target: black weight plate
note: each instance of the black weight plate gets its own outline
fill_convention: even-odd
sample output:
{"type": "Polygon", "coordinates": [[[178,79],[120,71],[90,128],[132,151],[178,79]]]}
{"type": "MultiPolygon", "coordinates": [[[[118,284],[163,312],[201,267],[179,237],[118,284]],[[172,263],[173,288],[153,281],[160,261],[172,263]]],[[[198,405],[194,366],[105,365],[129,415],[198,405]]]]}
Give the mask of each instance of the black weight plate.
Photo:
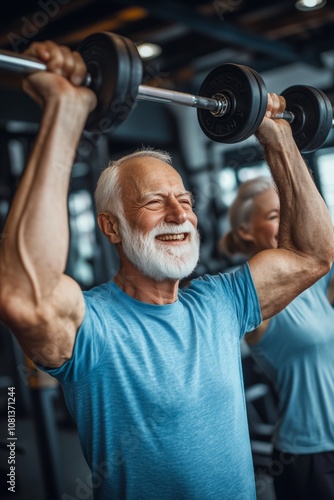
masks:
{"type": "MultiPolygon", "coordinates": [[[[325,129],[323,128],[322,123],[324,124],[328,119],[328,114],[326,110],[325,101],[323,95],[319,89],[313,88],[313,93],[315,98],[319,100],[319,111],[321,118],[321,122],[319,122],[319,128],[320,126],[319,132],[314,135],[313,137],[309,136],[309,139],[301,151],[306,153],[314,151],[321,147],[326,139],[329,132],[325,134],[325,129]],[[323,106],[323,109],[320,108],[323,106]]],[[[306,118],[307,120],[307,115],[306,118]]]]}
{"type": "Polygon", "coordinates": [[[130,39],[124,37],[123,40],[125,44],[128,51],[131,67],[131,80],[129,93],[126,98],[126,103],[132,110],[136,102],[136,98],[138,94],[138,87],[142,84],[143,74],[143,63],[136,46],[130,39]]]}
{"type": "Polygon", "coordinates": [[[101,32],[89,36],[81,42],[77,49],[81,54],[87,66],[87,71],[92,77],[92,83],[88,86],[97,94],[97,106],[89,116],[85,125],[85,129],[89,131],[108,132],[112,132],[124,121],[131,110],[128,106],[124,106],[125,99],[131,85],[131,65],[127,49],[123,41],[121,36],[105,32],[101,32]]]}
{"type": "Polygon", "coordinates": [[[218,93],[225,95],[230,102],[230,107],[224,116],[214,116],[210,111],[202,109],[197,109],[199,123],[204,133],[211,139],[218,142],[227,143],[236,143],[244,140],[251,136],[257,128],[255,126],[259,118],[259,110],[263,107],[262,97],[257,80],[253,74],[247,67],[231,63],[227,63],[214,69],[205,79],[199,91],[199,95],[207,97],[212,97],[218,93]]]}
{"type": "Polygon", "coordinates": [[[258,84],[260,95],[260,105],[258,111],[258,116],[254,125],[254,129],[255,129],[253,133],[256,131],[262,122],[266,112],[268,101],[268,93],[266,85],[264,81],[260,75],[253,69],[249,67],[246,68],[251,71],[254,76],[258,84]]]}
{"type": "Polygon", "coordinates": [[[319,99],[323,101],[323,109],[320,111],[322,118],[321,122],[319,124],[319,131],[314,137],[312,141],[308,144],[307,148],[308,149],[302,152],[310,152],[314,151],[318,149],[323,145],[327,138],[332,127],[333,119],[333,110],[331,102],[327,96],[319,89],[313,88],[314,91],[319,94],[319,99]]]}
{"type": "Polygon", "coordinates": [[[294,114],[295,117],[291,125],[294,139],[300,151],[307,153],[314,151],[322,146],[330,132],[332,125],[333,115],[331,103],[325,94],[314,87],[301,85],[296,85],[286,89],[282,94],[286,100],[286,109],[294,114]]]}
{"type": "Polygon", "coordinates": [[[136,47],[132,41],[125,37],[119,37],[119,41],[124,44],[124,49],[126,50],[129,63],[128,67],[130,71],[129,75],[128,86],[123,89],[122,101],[118,102],[113,101],[111,104],[111,110],[116,110],[120,113],[119,117],[122,123],[126,119],[127,119],[135,104],[138,93],[138,86],[142,83],[143,69],[142,61],[136,47]]]}

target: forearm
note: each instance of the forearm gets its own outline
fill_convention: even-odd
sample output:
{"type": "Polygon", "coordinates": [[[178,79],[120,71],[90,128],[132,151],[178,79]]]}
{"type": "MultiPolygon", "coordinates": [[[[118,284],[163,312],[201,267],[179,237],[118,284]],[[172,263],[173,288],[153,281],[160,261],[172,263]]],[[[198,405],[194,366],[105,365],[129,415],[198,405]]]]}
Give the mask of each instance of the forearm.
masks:
{"type": "Polygon", "coordinates": [[[0,273],[2,285],[13,286],[37,303],[52,292],[64,271],[67,258],[69,237],[68,230],[67,198],[71,169],[77,145],[88,113],[76,105],[75,99],[68,99],[66,97],[49,102],[45,110],[37,139],[18,190],[16,194],[3,232],[4,236],[0,249],[0,273]]]}
{"type": "Polygon", "coordinates": [[[296,145],[292,138],[288,123],[275,129],[276,136],[274,142],[271,135],[270,141],[265,135],[258,134],[258,138],[264,149],[265,156],[278,189],[280,200],[280,216],[279,247],[291,250],[298,254],[326,262],[333,260],[333,231],[332,224],[328,210],[296,145]]]}

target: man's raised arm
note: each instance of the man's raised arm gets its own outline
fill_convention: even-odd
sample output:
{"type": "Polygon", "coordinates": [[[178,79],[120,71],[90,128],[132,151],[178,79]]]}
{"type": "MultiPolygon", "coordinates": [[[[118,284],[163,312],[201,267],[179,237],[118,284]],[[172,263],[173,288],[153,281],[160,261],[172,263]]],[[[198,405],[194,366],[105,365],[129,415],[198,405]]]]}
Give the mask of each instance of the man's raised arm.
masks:
{"type": "Polygon", "coordinates": [[[58,46],[52,42],[34,43],[26,53],[39,58],[47,64],[49,71],[36,73],[27,78],[24,85],[26,91],[43,106],[42,122],[19,187],[14,198],[4,229],[0,249],[0,317],[12,330],[28,357],[34,352],[34,360],[53,366],[59,366],[71,356],[75,335],[84,315],[84,304],[80,288],[73,280],[63,274],[66,266],[69,240],[67,201],[70,176],[76,149],[89,112],[96,105],[96,98],[92,91],[79,86],[83,79],[86,69],[81,57],[67,48],[58,46]]]}
{"type": "MultiPolygon", "coordinates": [[[[264,150],[265,156],[273,177],[276,183],[280,200],[280,223],[278,245],[277,249],[262,251],[249,260],[249,264],[260,301],[263,319],[269,318],[280,311],[299,294],[314,283],[330,269],[334,256],[334,249],[333,228],[329,212],[293,139],[290,125],[284,120],[276,120],[266,117],[257,132],[257,137],[264,150]]],[[[269,96],[268,111],[274,114],[284,110],[285,104],[283,97],[274,95],[269,96]]]]}

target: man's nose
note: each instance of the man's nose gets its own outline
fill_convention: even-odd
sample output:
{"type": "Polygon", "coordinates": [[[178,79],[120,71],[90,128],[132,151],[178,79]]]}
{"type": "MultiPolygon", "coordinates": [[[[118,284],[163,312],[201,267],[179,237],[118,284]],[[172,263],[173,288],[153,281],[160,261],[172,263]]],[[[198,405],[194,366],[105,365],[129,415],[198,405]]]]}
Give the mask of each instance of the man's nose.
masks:
{"type": "Polygon", "coordinates": [[[183,223],[187,220],[187,216],[186,211],[185,211],[183,206],[176,200],[174,200],[167,205],[166,212],[166,216],[165,218],[166,222],[174,222],[178,224],[182,224],[183,223]]]}

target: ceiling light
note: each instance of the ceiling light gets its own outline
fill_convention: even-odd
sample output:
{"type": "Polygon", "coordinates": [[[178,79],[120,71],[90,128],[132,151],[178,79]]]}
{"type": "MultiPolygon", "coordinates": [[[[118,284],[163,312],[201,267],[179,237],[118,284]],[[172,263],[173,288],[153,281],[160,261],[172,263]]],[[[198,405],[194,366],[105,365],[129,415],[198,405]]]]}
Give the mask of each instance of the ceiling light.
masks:
{"type": "Polygon", "coordinates": [[[307,11],[319,9],[325,6],[326,2],[326,0],[297,0],[295,4],[295,7],[299,10],[303,11],[307,11]]]}
{"type": "Polygon", "coordinates": [[[147,60],[152,59],[160,55],[162,51],[161,47],[158,45],[151,43],[143,43],[139,45],[137,45],[137,47],[138,51],[142,59],[147,60]]]}

